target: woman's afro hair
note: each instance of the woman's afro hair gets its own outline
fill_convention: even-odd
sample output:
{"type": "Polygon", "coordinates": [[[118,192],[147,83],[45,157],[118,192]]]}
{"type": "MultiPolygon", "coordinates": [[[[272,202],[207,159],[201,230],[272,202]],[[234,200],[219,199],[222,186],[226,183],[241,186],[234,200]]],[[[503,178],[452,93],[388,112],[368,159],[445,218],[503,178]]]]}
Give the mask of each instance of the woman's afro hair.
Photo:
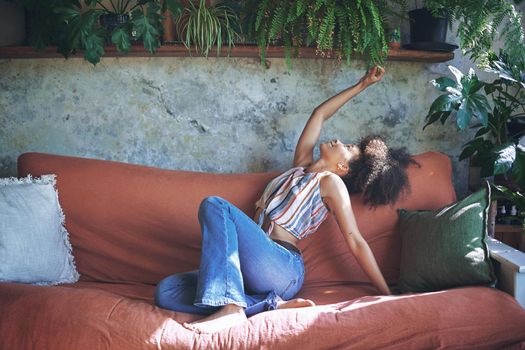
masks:
{"type": "Polygon", "coordinates": [[[350,173],[342,178],[350,194],[351,193],[362,193],[364,202],[371,207],[375,207],[388,204],[392,205],[403,195],[410,191],[406,169],[411,163],[420,166],[411,156],[405,148],[389,149],[383,138],[378,135],[370,135],[361,139],[358,145],[361,152],[360,157],[354,160],[349,163],[350,173]]]}

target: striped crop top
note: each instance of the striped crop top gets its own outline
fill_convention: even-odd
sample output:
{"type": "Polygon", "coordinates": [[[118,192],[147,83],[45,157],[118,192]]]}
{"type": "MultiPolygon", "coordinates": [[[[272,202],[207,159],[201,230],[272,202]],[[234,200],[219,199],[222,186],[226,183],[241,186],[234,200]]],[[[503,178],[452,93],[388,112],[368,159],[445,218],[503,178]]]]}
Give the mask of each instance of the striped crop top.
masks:
{"type": "Polygon", "coordinates": [[[256,207],[263,209],[258,219],[258,224],[262,227],[266,214],[271,224],[266,234],[271,235],[274,224],[278,224],[298,239],[302,239],[315,232],[328,215],[328,211],[322,200],[320,193],[320,185],[321,173],[305,173],[303,167],[297,167],[289,170],[269,182],[264,191],[262,196],[256,203],[256,207]]]}

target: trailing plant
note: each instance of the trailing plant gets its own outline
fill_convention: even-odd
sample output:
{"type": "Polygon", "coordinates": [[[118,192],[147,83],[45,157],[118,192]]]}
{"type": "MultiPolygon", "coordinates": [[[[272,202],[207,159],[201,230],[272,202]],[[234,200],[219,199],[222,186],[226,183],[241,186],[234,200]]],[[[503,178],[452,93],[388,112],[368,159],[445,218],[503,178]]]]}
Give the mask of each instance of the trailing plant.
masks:
{"type": "Polygon", "coordinates": [[[80,50],[84,52],[84,58],[93,64],[98,63],[104,54],[105,37],[110,37],[112,43],[116,45],[118,52],[129,52],[132,40],[142,40],[146,49],[153,54],[160,45],[159,37],[162,33],[162,10],[167,8],[176,15],[180,12],[181,6],[177,0],[166,0],[161,4],[161,0],[112,0],[108,2],[96,0],[86,0],[82,2],[75,0],[68,0],[38,1],[24,0],[27,8],[49,15],[49,19],[57,30],[50,30],[42,23],[34,29],[44,33],[42,38],[37,37],[36,44],[39,48],[49,44],[57,44],[59,50],[66,58],[80,50]],[[119,24],[110,30],[101,25],[100,21],[101,15],[122,15],[128,19],[119,24]]]}
{"type": "Polygon", "coordinates": [[[289,66],[293,48],[295,57],[297,57],[299,48],[304,45],[309,46],[315,42],[318,54],[329,55],[332,51],[340,59],[345,57],[349,64],[353,54],[357,53],[365,56],[371,65],[384,63],[387,51],[386,28],[386,14],[393,13],[393,6],[406,6],[406,1],[396,0],[387,1],[373,0],[304,0],[292,1],[264,0],[260,1],[248,0],[247,6],[256,9],[256,15],[248,18],[251,35],[256,38],[260,50],[261,60],[264,61],[266,49],[269,44],[284,44],[286,59],[289,66]]]}
{"type": "Polygon", "coordinates": [[[56,13],[55,9],[67,6],[71,4],[71,0],[50,0],[46,1],[34,0],[23,0],[23,4],[28,14],[26,18],[29,32],[28,33],[28,44],[34,46],[38,49],[43,49],[49,45],[56,45],[64,39],[64,25],[60,19],[60,14],[56,13]]]}
{"type": "Polygon", "coordinates": [[[235,29],[239,28],[239,18],[236,12],[229,6],[223,2],[208,6],[205,0],[200,0],[197,6],[191,0],[188,6],[184,8],[181,15],[177,20],[177,32],[187,49],[191,52],[192,45],[197,53],[199,53],[207,57],[213,46],[216,46],[217,56],[220,54],[223,43],[226,42],[228,46],[228,52],[230,52],[236,38],[240,38],[240,33],[235,29]]]}
{"type": "Polygon", "coordinates": [[[457,33],[460,40],[460,46],[465,54],[470,54],[471,60],[479,62],[480,66],[487,67],[489,63],[488,54],[494,41],[499,38],[504,39],[504,48],[511,62],[517,62],[525,60],[525,39],[521,20],[522,14],[515,8],[515,4],[523,3],[523,0],[510,1],[509,0],[424,0],[425,5],[435,14],[442,10],[446,10],[452,21],[458,24],[457,33]]]}
{"type": "Polygon", "coordinates": [[[472,157],[473,162],[481,167],[481,175],[485,177],[502,174],[508,177],[512,182],[525,184],[525,148],[518,143],[525,134],[525,65],[521,62],[512,62],[507,55],[503,54],[498,57],[492,53],[488,56],[489,64],[487,71],[498,74],[498,78],[489,83],[480,80],[472,68],[467,75],[452,66],[448,66],[455,77],[455,81],[448,77],[441,77],[432,81],[433,86],[444,93],[433,102],[426,117],[427,121],[424,128],[438,121],[444,124],[449,117],[453,115],[458,129],[464,131],[475,121],[471,128],[478,129],[473,139],[466,143],[460,156],[460,160],[472,157]]]}

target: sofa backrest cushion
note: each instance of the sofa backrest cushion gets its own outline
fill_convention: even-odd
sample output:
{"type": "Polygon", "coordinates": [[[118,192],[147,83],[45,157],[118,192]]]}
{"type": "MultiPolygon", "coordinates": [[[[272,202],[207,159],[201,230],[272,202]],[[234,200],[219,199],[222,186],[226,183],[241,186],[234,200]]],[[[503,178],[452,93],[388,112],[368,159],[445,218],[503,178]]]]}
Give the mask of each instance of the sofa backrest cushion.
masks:
{"type": "MultiPolygon", "coordinates": [[[[203,198],[214,195],[227,199],[250,215],[254,214],[254,204],[267,184],[278,173],[213,174],[163,169],[110,161],[30,152],[23,154],[18,159],[18,176],[56,174],[59,199],[66,217],[66,227],[69,232],[77,267],[83,281],[93,281],[155,284],[166,275],[198,268],[201,238],[197,216],[198,207],[203,198]]],[[[372,249],[387,281],[395,282],[399,276],[400,254],[400,234],[396,231],[397,219],[396,208],[419,209],[436,209],[454,201],[455,195],[451,180],[451,164],[447,156],[434,152],[428,152],[415,157],[422,167],[411,166],[409,170],[411,193],[394,206],[371,210],[364,206],[359,195],[352,196],[352,204],[360,230],[372,249]]],[[[301,241],[299,246],[303,251],[306,268],[305,285],[326,285],[336,283],[369,282],[346,246],[334,219],[329,218],[316,233],[301,241]]]]}

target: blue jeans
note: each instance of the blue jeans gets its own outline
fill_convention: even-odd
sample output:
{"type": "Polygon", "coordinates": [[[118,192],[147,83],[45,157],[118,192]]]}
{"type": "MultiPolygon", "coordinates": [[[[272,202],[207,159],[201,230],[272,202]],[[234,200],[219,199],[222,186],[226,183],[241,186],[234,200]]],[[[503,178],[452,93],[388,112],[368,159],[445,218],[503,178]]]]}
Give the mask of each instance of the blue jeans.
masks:
{"type": "Polygon", "coordinates": [[[171,275],[160,281],[156,288],[155,299],[156,306],[175,311],[207,315],[213,313],[226,304],[234,304],[244,307],[247,316],[276,308],[278,301],[291,299],[301,288],[304,280],[304,266],[301,254],[287,249],[271,240],[259,226],[239,209],[220,197],[207,197],[201,203],[198,216],[202,235],[202,252],[199,270],[171,275]]]}

